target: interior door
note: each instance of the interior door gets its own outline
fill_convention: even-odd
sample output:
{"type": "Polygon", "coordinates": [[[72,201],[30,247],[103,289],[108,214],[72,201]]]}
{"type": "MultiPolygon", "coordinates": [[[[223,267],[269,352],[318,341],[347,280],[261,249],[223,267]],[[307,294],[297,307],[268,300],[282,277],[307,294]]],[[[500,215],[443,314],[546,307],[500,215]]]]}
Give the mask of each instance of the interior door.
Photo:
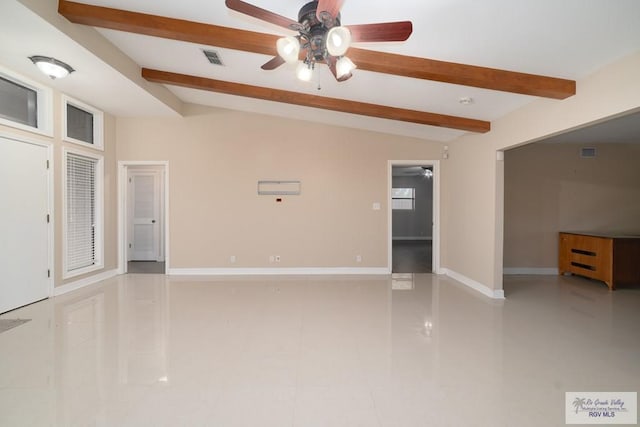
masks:
{"type": "Polygon", "coordinates": [[[49,176],[47,168],[48,152],[47,147],[0,137],[0,271],[2,275],[0,282],[0,313],[49,297],[49,267],[48,200],[49,176]]]}
{"type": "Polygon", "coordinates": [[[161,172],[156,170],[147,171],[130,171],[129,175],[130,197],[129,201],[130,211],[130,230],[129,237],[130,243],[129,260],[138,261],[161,261],[161,190],[161,172]]]}

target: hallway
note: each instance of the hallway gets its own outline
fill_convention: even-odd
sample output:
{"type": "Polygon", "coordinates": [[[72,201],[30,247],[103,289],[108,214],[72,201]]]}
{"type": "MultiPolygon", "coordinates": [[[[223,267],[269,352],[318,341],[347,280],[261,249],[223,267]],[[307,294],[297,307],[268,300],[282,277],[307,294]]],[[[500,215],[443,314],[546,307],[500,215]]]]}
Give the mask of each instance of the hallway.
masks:
{"type": "Polygon", "coordinates": [[[392,248],[392,273],[430,273],[433,271],[432,264],[432,240],[394,240],[392,248]]]}

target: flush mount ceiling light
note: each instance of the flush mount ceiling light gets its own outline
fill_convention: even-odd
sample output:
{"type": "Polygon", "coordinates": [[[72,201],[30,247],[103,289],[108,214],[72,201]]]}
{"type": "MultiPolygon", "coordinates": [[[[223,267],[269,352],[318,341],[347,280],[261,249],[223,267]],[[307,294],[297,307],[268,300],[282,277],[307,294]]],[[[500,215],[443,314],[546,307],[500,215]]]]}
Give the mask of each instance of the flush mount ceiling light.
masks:
{"type": "Polygon", "coordinates": [[[293,20],[239,0],[225,0],[227,7],[236,11],[298,32],[297,36],[289,36],[278,39],[276,45],[278,55],[260,67],[265,70],[272,70],[286,63],[297,64],[296,74],[301,80],[308,81],[312,79],[316,63],[326,63],[337,81],[341,82],[350,78],[356,66],[350,59],[345,56],[352,42],[374,42],[405,41],[412,32],[412,22],[406,21],[342,26],[340,11],[344,0],[316,0],[308,2],[299,10],[297,22],[293,20]]]}
{"type": "Polygon", "coordinates": [[[65,63],[54,58],[45,56],[36,55],[29,58],[43,73],[53,79],[66,77],[69,74],[75,71],[72,67],[65,63]]]}

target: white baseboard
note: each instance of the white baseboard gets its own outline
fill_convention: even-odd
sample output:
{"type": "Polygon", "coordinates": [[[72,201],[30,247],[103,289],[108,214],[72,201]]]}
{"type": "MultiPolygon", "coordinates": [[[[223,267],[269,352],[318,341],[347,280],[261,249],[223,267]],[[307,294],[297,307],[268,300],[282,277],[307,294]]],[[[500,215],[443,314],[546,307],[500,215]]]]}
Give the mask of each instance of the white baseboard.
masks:
{"type": "Polygon", "coordinates": [[[527,267],[519,268],[503,268],[503,275],[558,275],[559,273],[558,268],[525,268],[527,267]]]}
{"type": "Polygon", "coordinates": [[[53,288],[53,296],[58,296],[73,291],[80,289],[98,282],[104,280],[114,277],[118,275],[118,269],[114,269],[110,270],[101,272],[101,273],[72,282],[53,288]]]}
{"type": "Polygon", "coordinates": [[[440,271],[449,277],[469,287],[474,290],[479,292],[493,299],[504,299],[504,292],[502,289],[498,290],[491,289],[485,285],[470,278],[461,274],[446,268],[442,268],[440,271]]]}
{"type": "Polygon", "coordinates": [[[433,237],[415,236],[416,237],[409,236],[405,236],[403,237],[392,237],[392,240],[403,241],[431,241],[433,237]]]}
{"type": "Polygon", "coordinates": [[[365,267],[361,268],[345,267],[326,267],[324,268],[172,268],[168,269],[167,274],[172,275],[213,275],[217,276],[224,275],[232,276],[241,275],[386,275],[391,274],[389,269],[385,267],[365,267]]]}

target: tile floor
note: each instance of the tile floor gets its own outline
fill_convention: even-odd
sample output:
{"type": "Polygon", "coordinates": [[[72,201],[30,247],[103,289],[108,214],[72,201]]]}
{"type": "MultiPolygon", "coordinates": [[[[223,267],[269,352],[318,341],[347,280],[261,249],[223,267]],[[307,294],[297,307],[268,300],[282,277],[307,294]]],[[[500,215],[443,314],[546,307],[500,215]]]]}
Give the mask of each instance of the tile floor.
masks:
{"type": "Polygon", "coordinates": [[[600,283],[573,277],[506,277],[506,301],[492,301],[445,277],[421,273],[397,288],[388,277],[169,278],[161,275],[131,275],[114,278],[97,285],[28,306],[0,316],[29,318],[34,320],[0,334],[0,426],[386,426],[564,426],[565,391],[640,391],[640,288],[621,289],[611,293],[600,283]]]}
{"type": "Polygon", "coordinates": [[[392,244],[392,272],[397,273],[430,273],[433,271],[432,266],[432,241],[420,240],[406,241],[408,240],[394,240],[392,244]]]}
{"type": "Polygon", "coordinates": [[[165,274],[165,262],[143,261],[128,261],[127,266],[127,272],[130,274],[165,274]]]}

